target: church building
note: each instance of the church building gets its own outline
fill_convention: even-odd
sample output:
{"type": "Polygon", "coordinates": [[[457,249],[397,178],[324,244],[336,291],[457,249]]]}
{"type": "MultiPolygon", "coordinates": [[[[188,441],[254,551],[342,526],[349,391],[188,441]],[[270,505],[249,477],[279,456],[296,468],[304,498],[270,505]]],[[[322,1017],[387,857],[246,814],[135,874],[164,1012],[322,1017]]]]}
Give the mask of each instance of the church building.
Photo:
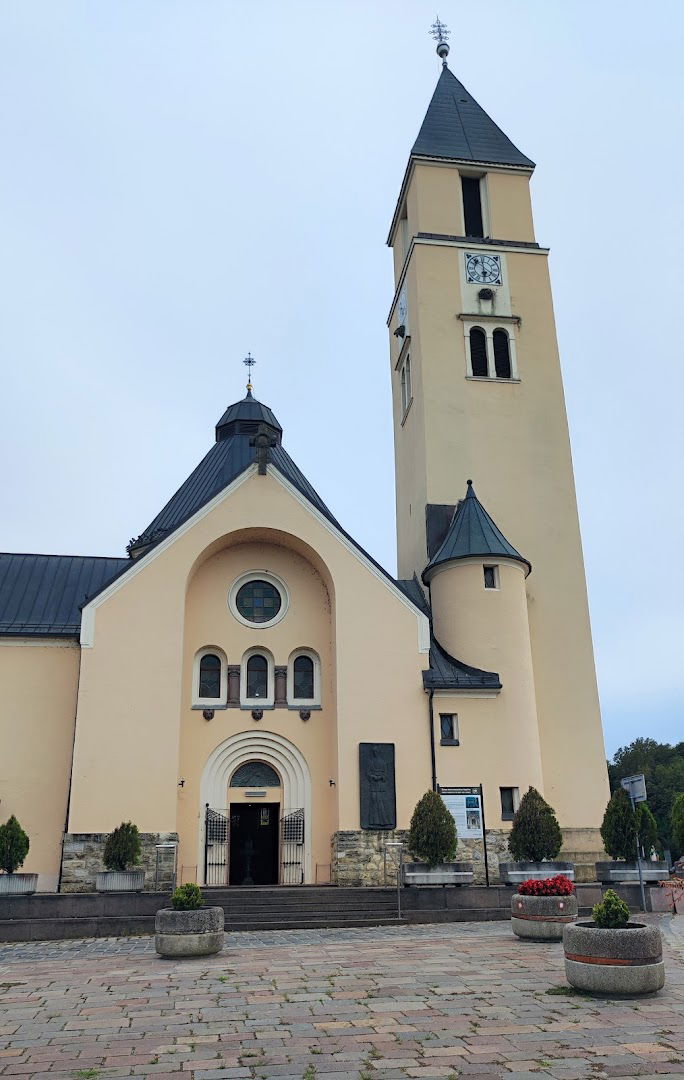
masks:
{"type": "Polygon", "coordinates": [[[608,789],[573,473],[548,269],[548,250],[535,239],[529,187],[535,164],[503,133],[447,67],[448,45],[440,39],[441,73],[399,186],[388,239],[394,258],[394,286],[387,317],[394,417],[398,576],[379,565],[345,530],[287,453],[287,418],[257,399],[252,384],[207,433],[208,452],[172,496],[120,557],[0,554],[0,820],[14,813],[31,839],[24,871],[39,873],[39,890],[92,891],[108,832],[128,820],[142,832],[146,887],[153,888],[159,853],[177,849],[177,880],[210,885],[383,884],[390,845],[404,839],[414,807],[426,790],[476,789],[475,814],[459,825],[459,857],[475,861],[477,881],[483,880],[480,829],[484,823],[493,881],[519,799],[533,784],[555,809],[565,837],[562,857],[576,862],[579,876],[592,876],[608,789]]]}

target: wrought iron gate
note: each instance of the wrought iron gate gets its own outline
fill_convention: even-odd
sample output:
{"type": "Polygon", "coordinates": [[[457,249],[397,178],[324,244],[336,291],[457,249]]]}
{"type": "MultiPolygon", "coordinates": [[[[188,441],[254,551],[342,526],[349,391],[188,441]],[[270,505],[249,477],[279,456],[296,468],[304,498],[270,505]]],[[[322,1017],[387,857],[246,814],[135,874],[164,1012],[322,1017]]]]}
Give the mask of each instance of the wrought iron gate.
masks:
{"type": "MultiPolygon", "coordinates": [[[[229,882],[230,856],[230,809],[215,809],[206,804],[205,811],[204,867],[205,875],[204,879],[207,886],[226,886],[229,882]]],[[[280,885],[298,885],[304,883],[304,851],[305,821],[303,808],[284,813],[280,821],[280,885]]]]}
{"type": "Polygon", "coordinates": [[[304,883],[304,809],[298,809],[285,814],[281,819],[281,840],[280,847],[281,869],[281,885],[298,885],[304,883]]]}

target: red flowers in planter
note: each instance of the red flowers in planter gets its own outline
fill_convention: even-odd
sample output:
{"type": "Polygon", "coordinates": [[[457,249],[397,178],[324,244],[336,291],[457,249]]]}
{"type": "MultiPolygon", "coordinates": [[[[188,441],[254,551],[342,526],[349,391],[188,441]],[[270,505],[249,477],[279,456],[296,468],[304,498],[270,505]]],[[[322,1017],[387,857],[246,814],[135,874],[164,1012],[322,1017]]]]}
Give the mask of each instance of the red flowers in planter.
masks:
{"type": "Polygon", "coordinates": [[[560,896],[571,895],[575,890],[575,885],[569,878],[562,874],[559,874],[555,876],[547,879],[530,879],[518,885],[517,889],[518,895],[541,896],[560,896]]]}

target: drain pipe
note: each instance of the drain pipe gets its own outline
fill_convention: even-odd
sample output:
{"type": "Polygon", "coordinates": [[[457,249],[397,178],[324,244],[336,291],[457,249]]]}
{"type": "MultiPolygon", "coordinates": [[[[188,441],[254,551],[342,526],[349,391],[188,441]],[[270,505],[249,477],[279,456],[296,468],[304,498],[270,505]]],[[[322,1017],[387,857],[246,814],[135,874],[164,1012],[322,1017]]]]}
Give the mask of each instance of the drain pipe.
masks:
{"type": "Polygon", "coordinates": [[[431,767],[432,779],[432,790],[437,791],[436,759],[435,752],[434,718],[433,705],[434,690],[430,688],[429,695],[429,714],[430,736],[431,767]]]}

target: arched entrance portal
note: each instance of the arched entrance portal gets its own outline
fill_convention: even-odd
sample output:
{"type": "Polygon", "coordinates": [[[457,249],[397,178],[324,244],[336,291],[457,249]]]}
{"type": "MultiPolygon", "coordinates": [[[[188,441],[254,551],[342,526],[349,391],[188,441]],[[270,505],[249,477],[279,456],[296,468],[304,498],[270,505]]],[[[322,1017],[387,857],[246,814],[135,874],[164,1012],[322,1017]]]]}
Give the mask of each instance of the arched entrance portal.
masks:
{"type": "Polygon", "coordinates": [[[311,779],[306,761],[296,746],[281,736],[271,732],[242,732],[231,737],[213,751],[206,764],[201,782],[200,847],[199,864],[204,868],[204,885],[280,883],[287,885],[311,882],[311,779]],[[254,786],[230,787],[233,780],[251,782],[250,777],[255,781],[254,786]],[[236,847],[231,858],[231,840],[236,847]],[[275,787],[274,778],[280,780],[280,787],[275,787]]]}

